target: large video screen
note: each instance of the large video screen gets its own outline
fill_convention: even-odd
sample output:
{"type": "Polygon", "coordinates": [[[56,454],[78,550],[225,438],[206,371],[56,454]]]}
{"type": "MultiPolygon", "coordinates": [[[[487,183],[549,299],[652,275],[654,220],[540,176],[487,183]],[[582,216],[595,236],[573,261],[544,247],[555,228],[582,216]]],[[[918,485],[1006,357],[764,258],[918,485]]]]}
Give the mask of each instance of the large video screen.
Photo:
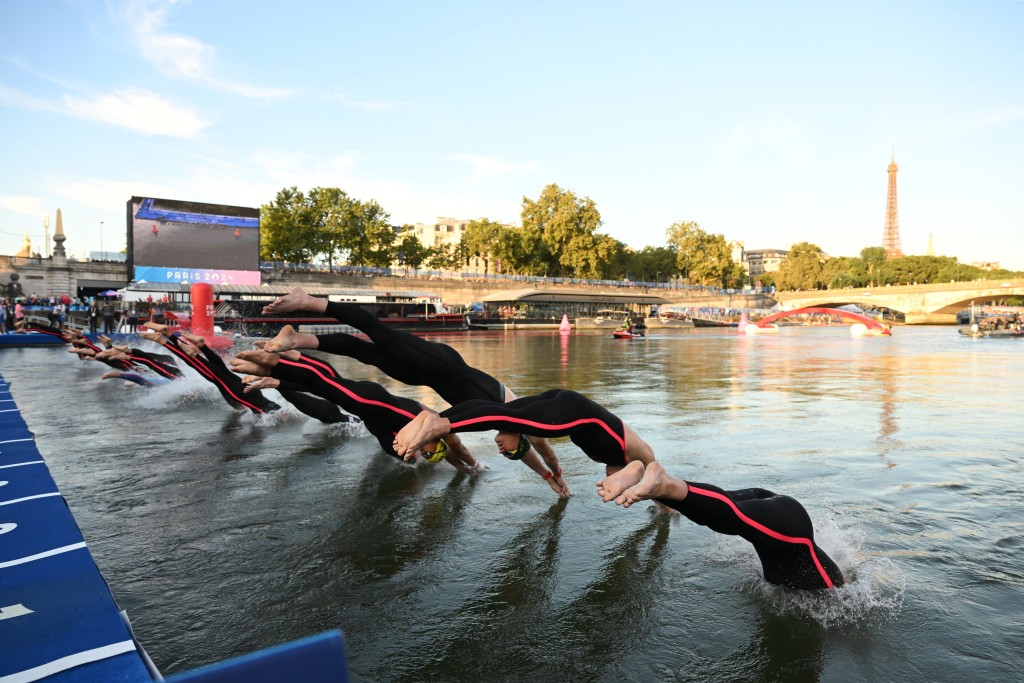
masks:
{"type": "Polygon", "coordinates": [[[132,197],[128,204],[128,255],[129,267],[136,282],[194,283],[260,285],[259,254],[259,209],[186,201],[139,197],[132,197]]]}

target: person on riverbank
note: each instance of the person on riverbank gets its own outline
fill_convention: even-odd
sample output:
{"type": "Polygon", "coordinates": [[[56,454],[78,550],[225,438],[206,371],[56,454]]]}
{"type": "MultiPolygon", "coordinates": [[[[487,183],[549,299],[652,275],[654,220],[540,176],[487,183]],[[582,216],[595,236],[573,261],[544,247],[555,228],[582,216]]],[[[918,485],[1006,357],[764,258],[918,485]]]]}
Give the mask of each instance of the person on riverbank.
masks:
{"type": "Polygon", "coordinates": [[[103,323],[103,334],[110,334],[114,333],[114,310],[110,303],[105,301],[100,311],[103,323]]]}
{"type": "Polygon", "coordinates": [[[90,333],[95,334],[98,332],[99,319],[100,315],[100,311],[95,301],[92,301],[89,306],[87,314],[88,318],[88,324],[90,333]]]}
{"type": "MultiPolygon", "coordinates": [[[[429,341],[389,326],[377,318],[371,311],[352,305],[314,297],[301,288],[296,288],[263,308],[263,314],[270,315],[300,311],[323,313],[366,334],[371,341],[366,341],[344,333],[317,335],[299,333],[289,325],[263,347],[265,351],[314,350],[351,357],[365,364],[376,367],[389,376],[405,384],[429,387],[451,405],[477,399],[500,402],[515,400],[515,394],[496,378],[468,364],[456,350],[448,345],[429,341]]],[[[554,485],[561,488],[560,495],[571,495],[563,477],[558,459],[547,440],[541,437],[531,436],[529,441],[554,477],[554,485]]],[[[528,454],[521,449],[510,453],[520,460],[528,454]]]]}
{"type": "Polygon", "coordinates": [[[393,447],[402,456],[431,446],[435,440],[453,432],[499,430],[499,437],[517,431],[552,436],[567,436],[590,458],[606,466],[606,478],[596,484],[599,494],[605,502],[613,501],[626,507],[647,498],[676,510],[694,522],[722,534],[739,535],[753,545],[761,561],[766,581],[792,588],[807,589],[833,588],[844,584],[840,569],[814,542],[812,522],[801,504],[794,499],[757,488],[729,492],[712,485],[691,483],[669,476],[655,459],[653,449],[621,419],[583,395],[570,390],[556,389],[535,396],[526,397],[504,404],[475,401],[460,404],[440,413],[423,411],[396,435],[393,447]]]}

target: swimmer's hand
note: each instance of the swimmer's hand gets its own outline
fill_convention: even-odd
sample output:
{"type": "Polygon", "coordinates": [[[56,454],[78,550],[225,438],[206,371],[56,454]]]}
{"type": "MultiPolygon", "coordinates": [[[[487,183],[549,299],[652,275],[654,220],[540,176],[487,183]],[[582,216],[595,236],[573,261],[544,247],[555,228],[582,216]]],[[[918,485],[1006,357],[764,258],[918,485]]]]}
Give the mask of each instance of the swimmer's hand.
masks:
{"type": "Polygon", "coordinates": [[[255,389],[277,389],[280,385],[280,380],[272,377],[263,377],[252,375],[247,375],[241,380],[245,386],[244,392],[247,393],[255,389]]]}

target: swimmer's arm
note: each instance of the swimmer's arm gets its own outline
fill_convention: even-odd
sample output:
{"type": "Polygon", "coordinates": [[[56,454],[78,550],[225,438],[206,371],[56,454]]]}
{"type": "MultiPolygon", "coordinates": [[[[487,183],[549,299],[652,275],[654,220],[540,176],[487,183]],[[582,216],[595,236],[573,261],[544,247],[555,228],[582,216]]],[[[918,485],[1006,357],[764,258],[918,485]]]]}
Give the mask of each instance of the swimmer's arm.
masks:
{"type": "Polygon", "coordinates": [[[538,455],[535,450],[531,449],[528,453],[520,459],[523,463],[545,480],[545,481],[559,497],[569,497],[572,495],[564,485],[564,483],[558,483],[562,480],[560,476],[554,476],[559,470],[552,472],[545,466],[538,455]]]}
{"type": "Polygon", "coordinates": [[[562,497],[571,497],[572,495],[562,475],[562,470],[558,459],[549,443],[545,442],[544,447],[538,448],[536,444],[533,444],[534,448],[540,455],[548,469],[553,475],[549,482],[553,488],[558,487],[557,490],[562,497]]]}

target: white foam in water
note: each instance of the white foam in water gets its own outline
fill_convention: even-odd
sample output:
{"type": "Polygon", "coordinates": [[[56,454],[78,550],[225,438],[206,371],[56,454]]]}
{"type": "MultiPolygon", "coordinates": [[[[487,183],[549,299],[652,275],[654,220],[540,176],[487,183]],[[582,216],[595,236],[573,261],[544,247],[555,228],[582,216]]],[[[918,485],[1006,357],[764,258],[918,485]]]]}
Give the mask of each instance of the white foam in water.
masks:
{"type": "Polygon", "coordinates": [[[846,581],[845,586],[829,591],[800,591],[782,588],[760,581],[757,590],[774,604],[780,612],[802,614],[827,627],[838,626],[890,618],[898,614],[902,606],[906,589],[906,577],[896,564],[887,558],[866,555],[862,549],[865,536],[864,532],[843,529],[829,516],[814,522],[816,542],[838,565],[846,581]]]}
{"type": "Polygon", "coordinates": [[[181,378],[137,392],[134,396],[140,407],[147,409],[153,409],[202,401],[215,401],[223,403],[223,400],[214,386],[196,374],[185,373],[181,378]]]}
{"type": "Polygon", "coordinates": [[[760,563],[750,544],[737,537],[719,535],[701,554],[703,561],[733,568],[740,567],[749,581],[749,589],[772,604],[777,612],[802,615],[826,627],[846,625],[889,618],[896,615],[902,607],[906,586],[906,578],[898,566],[889,559],[867,555],[862,549],[865,536],[863,532],[843,529],[829,516],[814,521],[816,543],[838,564],[846,581],[845,585],[834,590],[810,591],[789,589],[768,583],[764,580],[760,563]]]}

